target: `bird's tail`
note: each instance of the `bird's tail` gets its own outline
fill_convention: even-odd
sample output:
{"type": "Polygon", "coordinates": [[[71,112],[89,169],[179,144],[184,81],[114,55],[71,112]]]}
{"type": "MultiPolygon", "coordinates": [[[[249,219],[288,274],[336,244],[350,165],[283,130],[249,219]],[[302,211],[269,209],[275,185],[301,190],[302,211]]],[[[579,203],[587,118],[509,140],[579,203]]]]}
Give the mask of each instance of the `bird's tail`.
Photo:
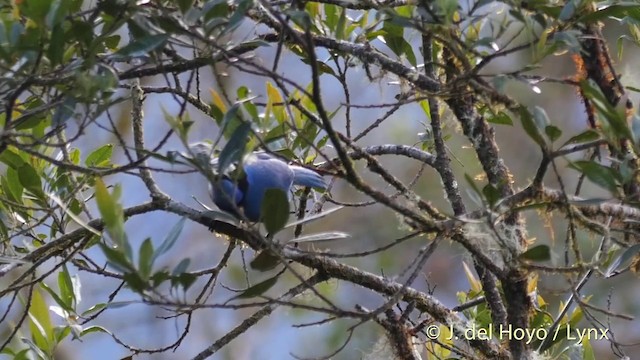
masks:
{"type": "Polygon", "coordinates": [[[293,172],[294,176],[293,183],[295,185],[311,187],[316,188],[326,189],[327,185],[324,180],[322,176],[316,172],[303,167],[291,165],[290,167],[293,172]]]}

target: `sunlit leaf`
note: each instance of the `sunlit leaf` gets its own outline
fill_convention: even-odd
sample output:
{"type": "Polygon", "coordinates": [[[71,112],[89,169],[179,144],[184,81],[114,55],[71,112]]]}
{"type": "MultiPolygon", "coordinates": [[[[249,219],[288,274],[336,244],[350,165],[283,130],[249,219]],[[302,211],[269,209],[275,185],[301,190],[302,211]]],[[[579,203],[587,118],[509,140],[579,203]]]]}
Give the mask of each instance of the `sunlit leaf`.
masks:
{"type": "Polygon", "coordinates": [[[113,144],[107,144],[98,148],[89,154],[85,160],[85,164],[89,167],[99,167],[108,165],[111,159],[113,150],[113,144]]]}

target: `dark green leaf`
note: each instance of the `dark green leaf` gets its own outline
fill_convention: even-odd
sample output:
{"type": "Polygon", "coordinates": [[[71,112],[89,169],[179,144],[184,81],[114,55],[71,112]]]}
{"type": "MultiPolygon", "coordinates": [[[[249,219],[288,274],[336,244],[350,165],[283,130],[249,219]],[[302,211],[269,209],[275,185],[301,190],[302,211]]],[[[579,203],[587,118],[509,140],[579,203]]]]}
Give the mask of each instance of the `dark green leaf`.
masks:
{"type": "Polygon", "coordinates": [[[564,143],[562,147],[571,144],[585,143],[586,142],[594,141],[600,138],[600,135],[595,131],[591,129],[589,129],[579,134],[574,136],[571,138],[565,143],[564,143]]]}
{"type": "Polygon", "coordinates": [[[44,197],[44,193],[42,189],[42,186],[40,177],[36,171],[31,165],[25,163],[18,169],[18,175],[20,182],[24,188],[28,190],[33,194],[42,200],[44,197]]]}
{"type": "Polygon", "coordinates": [[[162,46],[168,39],[170,35],[164,34],[158,34],[154,35],[150,35],[142,37],[131,42],[124,47],[117,51],[114,55],[116,58],[123,57],[137,57],[146,56],[150,52],[162,46]]]}
{"type": "Polygon", "coordinates": [[[637,3],[632,1],[620,4],[614,2],[610,5],[593,12],[588,12],[576,21],[580,23],[593,23],[610,18],[621,19],[628,16],[636,20],[640,20],[640,9],[637,3]]]}
{"type": "Polygon", "coordinates": [[[252,286],[248,288],[240,294],[229,300],[252,298],[260,295],[264,293],[276,284],[278,279],[280,275],[279,274],[252,286]]]}
{"type": "Polygon", "coordinates": [[[192,284],[197,280],[197,276],[189,273],[184,272],[179,275],[177,280],[178,282],[182,287],[185,291],[189,289],[192,284]]]}
{"type": "Polygon", "coordinates": [[[177,0],[180,10],[183,14],[185,13],[192,8],[192,7],[194,0],[177,0]]]}
{"type": "Polygon", "coordinates": [[[55,26],[52,30],[50,39],[47,50],[47,55],[51,62],[54,66],[62,63],[64,51],[65,39],[65,32],[62,26],[55,26]]]}
{"type": "Polygon", "coordinates": [[[251,123],[242,123],[233,133],[225,146],[220,153],[218,161],[218,172],[223,173],[232,163],[237,162],[244,156],[245,149],[250,137],[251,129],[251,123]]]}
{"type": "Polygon", "coordinates": [[[161,284],[167,280],[171,279],[171,277],[167,271],[161,271],[157,272],[151,276],[151,281],[153,285],[154,288],[158,287],[161,284]]]}
{"type": "Polygon", "coordinates": [[[138,264],[138,268],[141,277],[145,280],[149,278],[153,264],[154,257],[154,253],[153,244],[150,238],[146,238],[140,246],[138,264]]]}
{"type": "Polygon", "coordinates": [[[22,195],[24,189],[18,177],[18,172],[12,168],[8,168],[6,173],[6,177],[1,177],[1,183],[4,190],[5,194],[13,198],[13,202],[22,203],[22,195]]]}
{"type": "Polygon", "coordinates": [[[185,258],[180,261],[173,270],[172,272],[172,276],[178,276],[186,272],[190,264],[190,260],[189,258],[185,258]]]}
{"type": "Polygon", "coordinates": [[[613,193],[617,193],[617,185],[615,175],[612,170],[608,167],[604,166],[592,161],[575,161],[570,166],[580,171],[585,174],[588,179],[598,185],[603,187],[613,193]]]}
{"type": "Polygon", "coordinates": [[[135,272],[131,272],[123,274],[123,279],[127,286],[131,289],[136,292],[141,293],[148,288],[148,284],[145,280],[141,278],[139,274],[135,272]]]}
{"type": "Polygon", "coordinates": [[[549,260],[551,258],[551,254],[549,246],[545,245],[538,245],[528,250],[519,256],[521,259],[526,260],[536,261],[540,262],[549,260]]]}
{"type": "MultiPolygon", "coordinates": [[[[323,62],[318,60],[316,63],[317,68],[320,73],[328,74],[334,76],[336,76],[334,71],[330,66],[323,62]]],[[[306,64],[310,64],[310,62],[308,58],[303,58],[300,60],[306,64]]]]}
{"type": "Polygon", "coordinates": [[[500,192],[492,185],[491,184],[487,184],[487,185],[483,187],[482,192],[486,199],[489,205],[492,207],[500,200],[501,196],[500,192]]]}
{"type": "Polygon", "coordinates": [[[17,170],[25,164],[25,160],[19,155],[11,149],[5,149],[0,155],[0,162],[1,162],[16,170],[17,170]]]}
{"type": "Polygon", "coordinates": [[[108,261],[109,265],[117,271],[124,273],[135,271],[132,265],[129,261],[125,256],[123,252],[100,243],[99,244],[105,255],[108,261]]]}
{"type": "Polygon", "coordinates": [[[545,132],[547,136],[552,142],[556,140],[562,135],[562,131],[560,129],[553,125],[549,125],[545,127],[545,132]]]}
{"type": "Polygon", "coordinates": [[[251,268],[260,271],[268,271],[274,269],[280,262],[279,257],[275,256],[270,250],[264,250],[258,254],[250,263],[251,268]]]}
{"type": "Polygon", "coordinates": [[[600,117],[605,127],[611,129],[617,138],[632,139],[632,134],[626,122],[624,114],[616,109],[607,99],[595,83],[591,79],[590,81],[581,81],[581,88],[585,95],[597,109],[602,116],[600,117]]]}
{"type": "Polygon", "coordinates": [[[524,107],[520,107],[520,115],[522,124],[525,131],[529,136],[535,142],[542,148],[546,148],[546,144],[541,134],[541,129],[527,108],[523,106],[524,107]]]}
{"type": "Polygon", "coordinates": [[[513,125],[513,121],[510,116],[503,112],[501,112],[497,114],[486,119],[490,123],[505,125],[513,125]]]}
{"type": "Polygon", "coordinates": [[[286,193],[280,189],[267,189],[264,196],[261,208],[262,221],[270,235],[273,235],[284,227],[289,217],[289,201],[286,193]]]}

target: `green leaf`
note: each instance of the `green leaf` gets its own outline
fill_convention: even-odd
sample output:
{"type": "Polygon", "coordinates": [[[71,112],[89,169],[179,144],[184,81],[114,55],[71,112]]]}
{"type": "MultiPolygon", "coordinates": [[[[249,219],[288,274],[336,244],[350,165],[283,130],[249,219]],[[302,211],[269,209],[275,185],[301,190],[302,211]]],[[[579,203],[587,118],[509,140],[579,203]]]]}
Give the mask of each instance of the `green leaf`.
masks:
{"type": "Polygon", "coordinates": [[[487,185],[483,187],[482,192],[483,194],[487,200],[488,204],[492,207],[500,200],[501,196],[500,192],[492,185],[491,184],[487,184],[487,185]]]}
{"type": "Polygon", "coordinates": [[[553,125],[549,125],[545,127],[545,132],[548,138],[553,142],[559,138],[562,134],[562,132],[560,129],[553,125]]]}
{"type": "Polygon", "coordinates": [[[74,287],[69,273],[66,265],[64,265],[61,270],[58,274],[58,287],[60,291],[60,296],[64,304],[63,308],[67,309],[73,309],[75,298],[73,289],[74,287]]]}
{"type": "Polygon", "coordinates": [[[246,145],[248,143],[251,131],[251,123],[243,123],[238,126],[221,152],[218,161],[218,172],[223,173],[232,163],[237,162],[243,157],[246,145]]]}
{"type": "Polygon", "coordinates": [[[582,346],[583,350],[582,355],[582,360],[595,360],[596,358],[594,350],[590,342],[589,336],[588,338],[587,336],[586,338],[582,340],[582,346]]]}
{"type": "Polygon", "coordinates": [[[47,304],[38,288],[33,288],[30,305],[28,311],[31,334],[37,347],[48,353],[52,350],[53,333],[53,329],[47,304]]]}
{"type": "Polygon", "coordinates": [[[111,195],[109,193],[101,178],[95,178],[95,193],[96,201],[107,231],[111,239],[124,253],[127,259],[132,260],[132,250],[124,229],[124,216],[122,208],[118,201],[121,191],[120,187],[116,185],[111,195]]]}
{"type": "Polygon", "coordinates": [[[102,310],[106,308],[107,306],[107,304],[103,303],[99,303],[92,306],[81,314],[83,317],[87,317],[89,315],[93,314],[102,310]]]}
{"type": "Polygon", "coordinates": [[[98,332],[109,334],[111,334],[106,328],[99,326],[93,325],[95,326],[90,326],[86,328],[83,329],[80,334],[79,337],[82,337],[88,334],[98,332]]]}
{"type": "Polygon", "coordinates": [[[428,100],[423,100],[419,102],[419,104],[428,120],[429,121],[431,121],[432,117],[431,116],[431,112],[430,105],[428,100]]]}
{"type": "Polygon", "coordinates": [[[602,116],[600,118],[603,122],[604,127],[612,130],[615,136],[626,139],[633,139],[632,135],[625,118],[624,113],[620,112],[610,103],[595,83],[591,80],[587,81],[582,81],[580,85],[583,92],[596,108],[602,116]]]}
{"type": "Polygon", "coordinates": [[[533,247],[528,250],[519,256],[520,259],[527,260],[536,261],[540,262],[549,260],[551,258],[551,254],[549,246],[545,245],[539,245],[534,247],[533,247]]]}
{"type": "Polygon", "coordinates": [[[63,59],[65,40],[65,32],[62,26],[56,26],[52,29],[47,51],[47,56],[53,65],[55,66],[62,63],[63,59]]]}
{"type": "Polygon", "coordinates": [[[117,271],[123,273],[127,273],[135,271],[134,267],[130,262],[125,256],[123,252],[100,243],[100,246],[104,253],[107,258],[109,265],[117,271]]]}
{"type": "Polygon", "coordinates": [[[18,177],[23,187],[28,190],[38,198],[43,199],[44,197],[44,193],[42,189],[42,185],[40,177],[36,171],[31,165],[25,163],[18,169],[18,177]]]}
{"type": "Polygon", "coordinates": [[[186,221],[186,217],[182,217],[172,228],[167,236],[160,245],[157,249],[153,255],[151,262],[152,263],[161,255],[165,253],[173,247],[183,229],[185,221],[186,221]]]}
{"type": "Polygon", "coordinates": [[[163,270],[155,273],[151,276],[151,281],[155,289],[157,287],[167,280],[171,279],[171,277],[168,272],[163,270]]]}
{"type": "Polygon", "coordinates": [[[22,203],[22,195],[24,189],[20,181],[18,176],[18,172],[12,168],[8,168],[6,171],[6,176],[1,178],[1,183],[5,194],[13,198],[14,201],[18,203],[22,203]]]}
{"type": "Polygon", "coordinates": [[[191,261],[189,258],[185,258],[180,261],[173,270],[171,275],[174,276],[178,276],[186,272],[189,266],[191,261]]]}
{"type": "Polygon", "coordinates": [[[617,193],[617,184],[614,172],[610,168],[592,161],[577,161],[570,164],[570,166],[584,174],[591,181],[615,194],[617,193]]]}
{"type": "Polygon", "coordinates": [[[141,245],[139,250],[138,267],[139,272],[141,277],[145,280],[149,278],[153,264],[154,257],[154,253],[153,244],[150,238],[146,238],[141,245]]]}
{"type": "Polygon", "coordinates": [[[85,164],[89,167],[100,167],[108,165],[111,159],[113,150],[113,144],[107,144],[98,148],[89,154],[85,160],[85,164]]]}
{"type": "Polygon", "coordinates": [[[59,295],[45,283],[41,281],[40,286],[44,289],[45,289],[53,299],[60,307],[69,312],[73,312],[73,310],[70,305],[67,305],[60,295],[59,295]]]}
{"type": "Polygon", "coordinates": [[[194,0],[177,0],[177,2],[181,12],[184,14],[189,10],[192,8],[194,0]]]}
{"type": "Polygon", "coordinates": [[[603,7],[596,11],[592,12],[588,12],[577,20],[576,23],[594,23],[609,18],[613,18],[617,20],[622,19],[628,16],[636,20],[640,20],[640,10],[637,3],[633,1],[621,2],[621,4],[616,4],[616,2],[611,2],[611,5],[603,7]]]}
{"type": "MultiPolygon", "coordinates": [[[[322,74],[327,74],[331,75],[335,77],[336,75],[332,67],[327,64],[326,63],[319,60],[317,60],[316,63],[317,70],[322,74]]],[[[308,58],[301,58],[300,60],[304,63],[310,65],[311,63],[308,58]]]]}
{"type": "Polygon", "coordinates": [[[177,281],[182,287],[184,291],[188,290],[191,285],[197,280],[197,276],[189,273],[183,272],[178,276],[177,281]]]}
{"type": "Polygon", "coordinates": [[[261,207],[262,221],[270,235],[273,235],[284,227],[289,217],[289,201],[286,193],[280,189],[271,188],[273,189],[266,189],[261,207]]]}
{"type": "Polygon", "coordinates": [[[131,42],[124,47],[120,49],[113,55],[115,58],[124,57],[139,57],[146,56],[150,52],[162,46],[169,39],[169,35],[165,34],[158,34],[154,35],[150,35],[142,37],[131,42]]]}
{"type": "Polygon", "coordinates": [[[508,125],[512,126],[513,125],[513,121],[510,116],[503,112],[499,112],[499,113],[493,116],[487,118],[487,122],[497,124],[504,125],[508,125]]]}
{"type": "Polygon", "coordinates": [[[118,212],[116,203],[109,192],[102,179],[98,178],[95,181],[95,195],[98,208],[104,221],[106,226],[108,227],[112,226],[118,222],[118,212]]]}
{"type": "Polygon", "coordinates": [[[263,294],[264,293],[276,284],[280,274],[277,275],[252,286],[248,288],[238,295],[229,300],[229,301],[237,299],[243,299],[252,298],[263,294]]]}
{"type": "Polygon", "coordinates": [[[13,169],[17,170],[21,167],[26,164],[25,160],[17,153],[10,148],[3,151],[0,155],[0,162],[4,163],[13,169]]]}
{"type": "Polygon", "coordinates": [[[274,269],[280,262],[280,258],[276,256],[269,250],[264,250],[258,254],[250,263],[251,268],[260,271],[268,271],[274,269]]]}
{"type": "Polygon", "coordinates": [[[546,144],[541,134],[541,129],[536,122],[530,112],[526,107],[522,106],[520,109],[520,116],[523,127],[525,131],[534,142],[536,142],[541,148],[546,149],[546,144]]]}
{"type": "Polygon", "coordinates": [[[144,292],[150,285],[143,279],[140,276],[137,272],[128,272],[123,275],[123,279],[128,287],[134,291],[140,293],[144,292]]]}
{"type": "Polygon", "coordinates": [[[586,143],[584,142],[587,142],[594,141],[600,138],[600,135],[595,131],[591,129],[590,129],[572,137],[566,142],[561,146],[563,147],[570,144],[586,143]]]}
{"type": "Polygon", "coordinates": [[[475,193],[481,197],[482,197],[483,193],[479,188],[472,177],[467,173],[464,174],[465,179],[475,193]]]}
{"type": "Polygon", "coordinates": [[[624,267],[621,265],[627,265],[626,263],[636,256],[640,251],[640,244],[636,244],[631,246],[624,250],[620,256],[615,259],[611,265],[610,265],[605,273],[605,277],[610,277],[616,271],[624,267]]]}

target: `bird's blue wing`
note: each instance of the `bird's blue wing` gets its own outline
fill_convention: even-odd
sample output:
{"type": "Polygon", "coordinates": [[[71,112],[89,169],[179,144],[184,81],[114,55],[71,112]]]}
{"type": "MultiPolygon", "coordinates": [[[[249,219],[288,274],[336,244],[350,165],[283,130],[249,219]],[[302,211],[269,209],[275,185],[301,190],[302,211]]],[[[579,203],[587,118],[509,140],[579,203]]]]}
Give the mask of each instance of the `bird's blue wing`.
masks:
{"type": "Polygon", "coordinates": [[[327,186],[322,176],[316,172],[312,170],[298,166],[291,165],[289,167],[293,172],[294,175],[293,184],[301,186],[305,186],[309,187],[326,189],[327,186]]]}

